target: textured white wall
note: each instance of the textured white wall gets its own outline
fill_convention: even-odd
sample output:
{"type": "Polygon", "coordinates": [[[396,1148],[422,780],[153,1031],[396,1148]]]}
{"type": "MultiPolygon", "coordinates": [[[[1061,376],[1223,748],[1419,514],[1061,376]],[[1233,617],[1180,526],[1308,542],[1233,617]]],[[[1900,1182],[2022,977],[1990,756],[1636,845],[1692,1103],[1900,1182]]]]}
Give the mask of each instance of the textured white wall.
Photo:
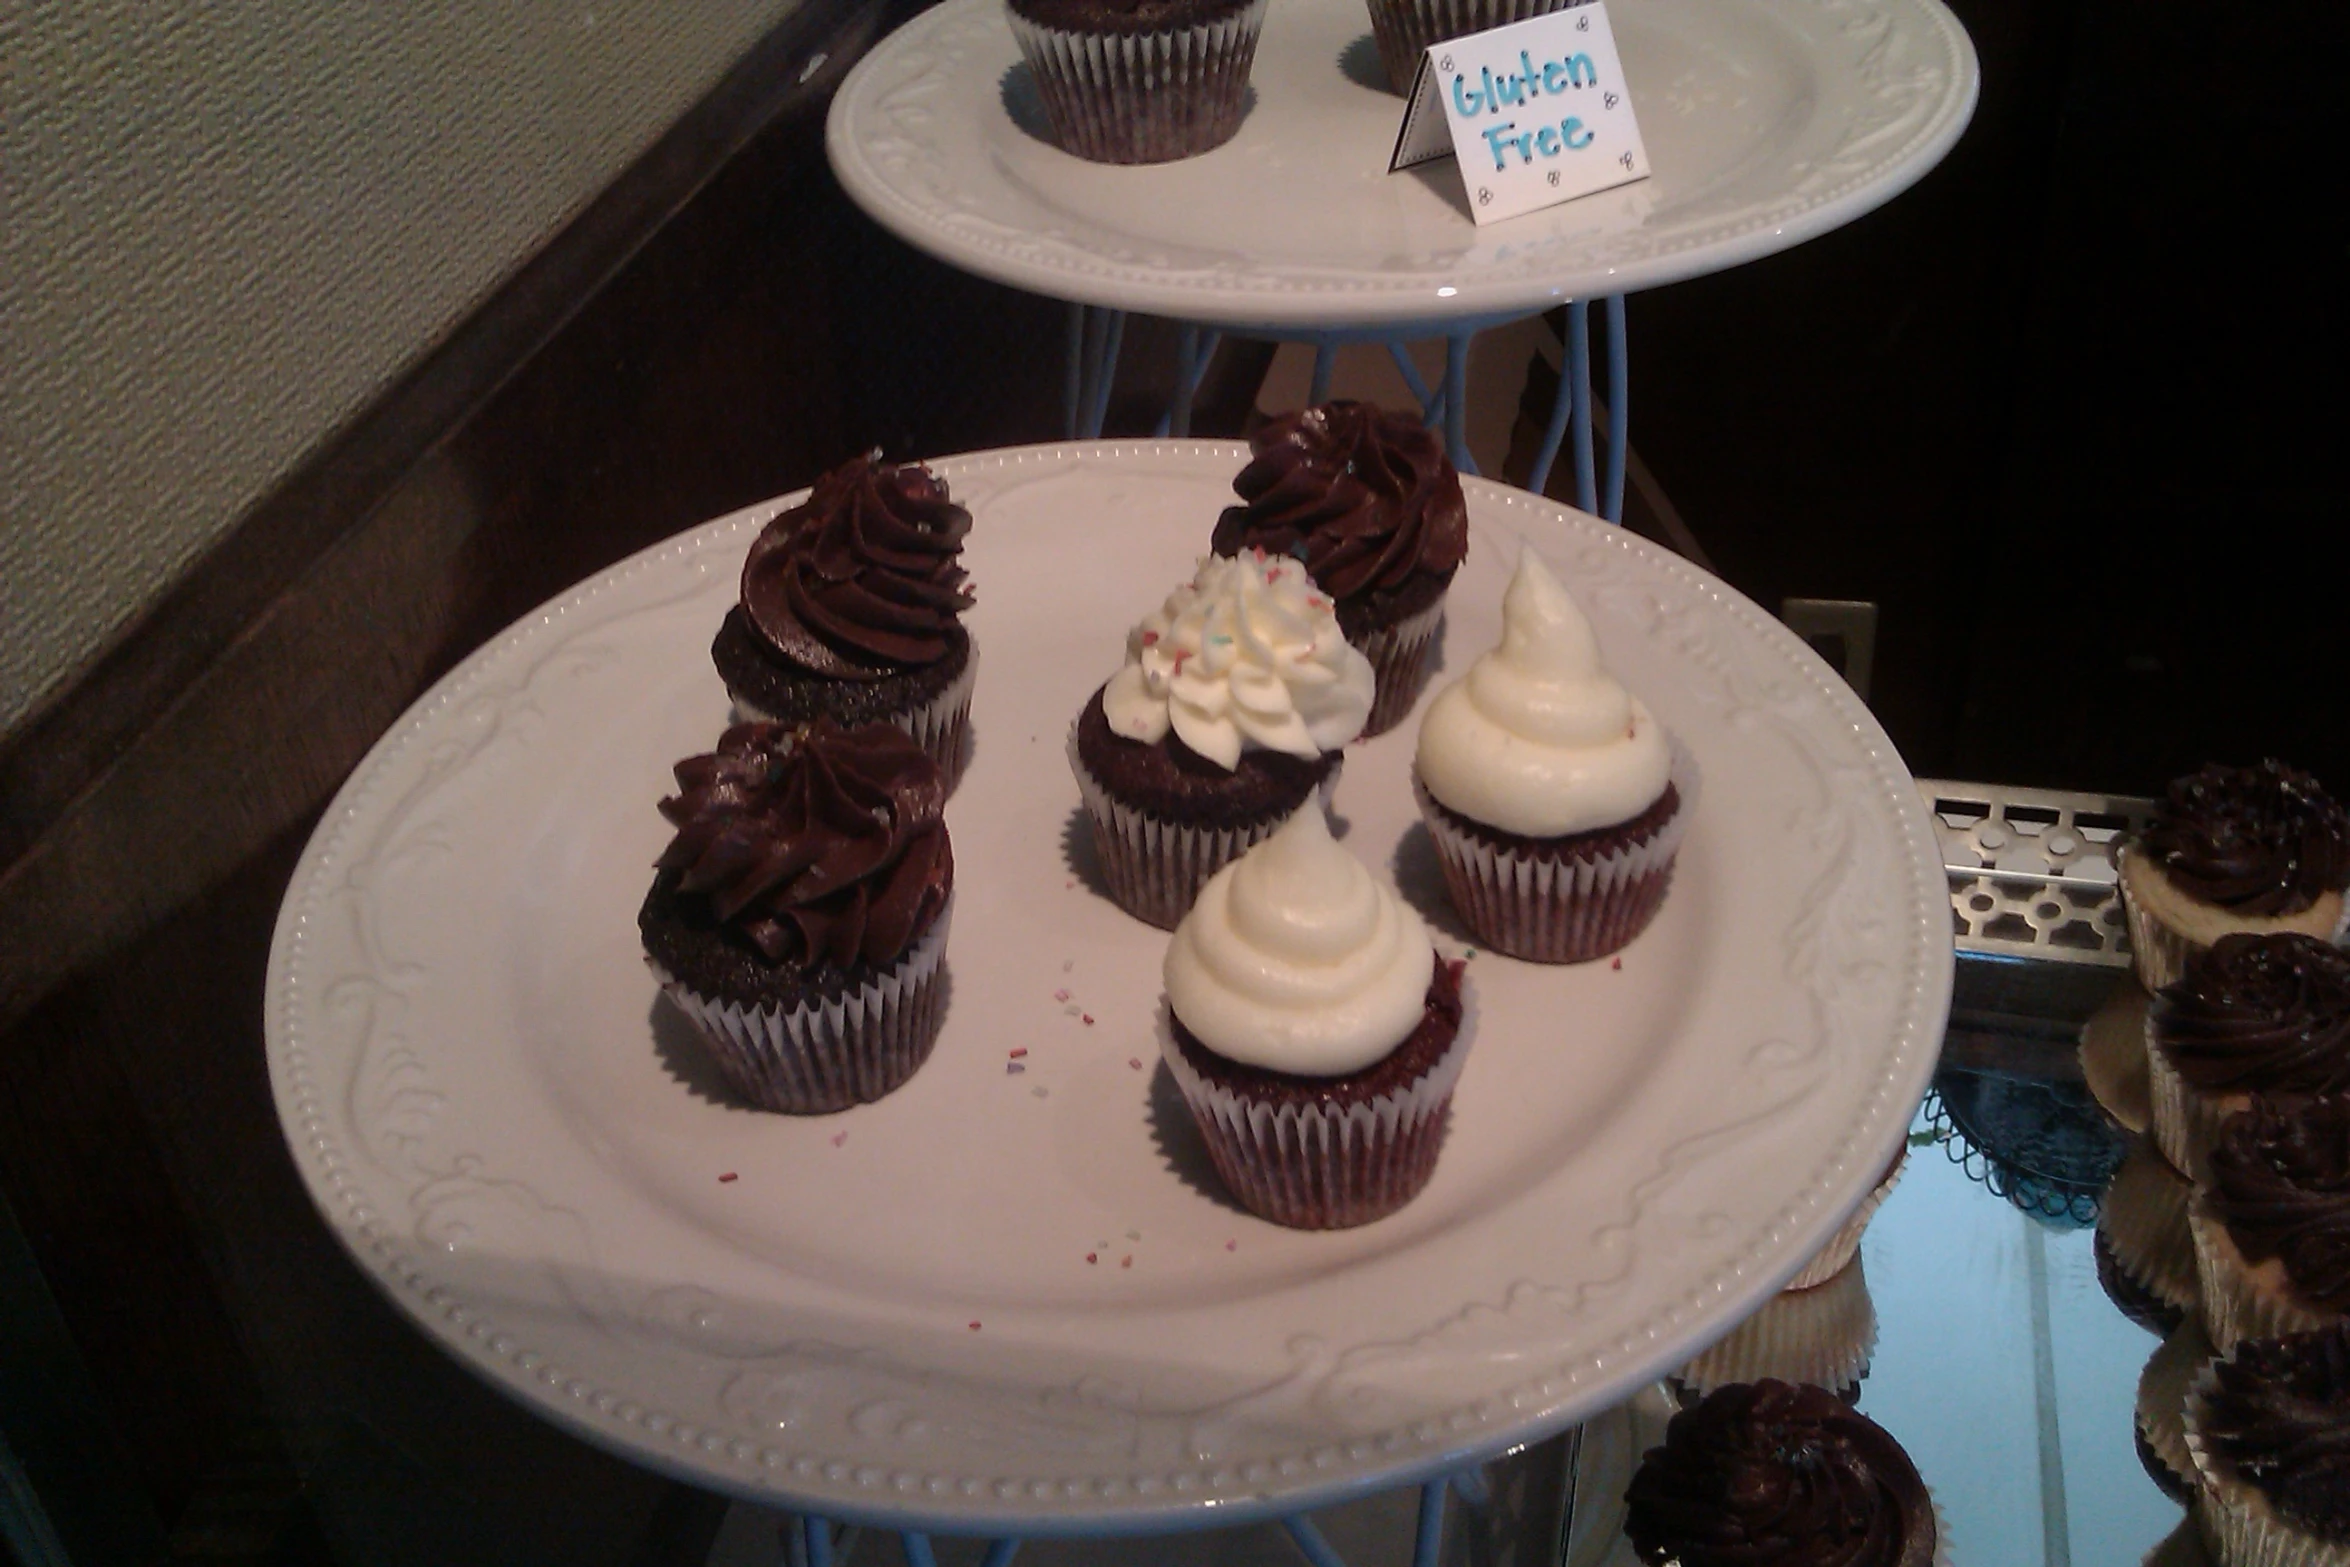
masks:
{"type": "Polygon", "coordinates": [[[799,0],[294,0],[0,0],[0,688],[0,733],[71,675],[314,444],[368,402],[648,146],[799,0]]]}

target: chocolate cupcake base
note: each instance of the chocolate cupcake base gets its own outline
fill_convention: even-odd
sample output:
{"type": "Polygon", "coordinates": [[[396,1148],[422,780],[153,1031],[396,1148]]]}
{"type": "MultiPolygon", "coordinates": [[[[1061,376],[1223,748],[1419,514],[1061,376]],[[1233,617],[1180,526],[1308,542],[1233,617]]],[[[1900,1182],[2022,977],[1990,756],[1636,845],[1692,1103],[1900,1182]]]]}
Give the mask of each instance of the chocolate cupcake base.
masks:
{"type": "Polygon", "coordinates": [[[750,1005],[696,988],[649,955],[646,961],[666,994],[696,1026],[730,1084],[762,1109],[797,1115],[828,1114],[882,1098],[912,1077],[934,1047],[944,1015],[943,957],[952,910],[951,898],[926,931],[895,963],[858,986],[788,1004],[750,1005]]]}
{"type": "Polygon", "coordinates": [[[1435,961],[1422,1025],[1389,1056],[1362,1073],[1329,1080],[1297,1077],[1244,1066],[1214,1055],[1162,1006],[1158,1026],[1162,1054],[1193,1115],[1219,1176],[1239,1204],[1269,1221],[1297,1229],[1346,1229],[1384,1218],[1409,1202],[1430,1180],[1447,1127],[1451,1097],[1474,1031],[1457,964],[1435,961]]]}
{"type": "Polygon", "coordinates": [[[1246,112],[1248,82],[1268,0],[1248,0],[1224,8],[1224,14],[1190,25],[1131,31],[1056,26],[1025,14],[1018,3],[1006,7],[1011,30],[1032,73],[1056,142],[1065,150],[1088,161],[1126,165],[1172,161],[1212,150],[1234,136],[1246,112]]]}
{"type": "Polygon", "coordinates": [[[892,673],[870,681],[840,679],[811,673],[764,649],[739,607],[729,612],[711,648],[713,661],[732,698],[736,722],[772,722],[795,727],[826,716],[846,726],[884,721],[907,733],[937,764],[949,794],[959,781],[967,747],[968,720],[978,665],[977,644],[961,626],[954,629],[947,656],[934,665],[892,673]]]}
{"type": "Polygon", "coordinates": [[[1431,677],[1445,608],[1441,592],[1434,603],[1388,627],[1370,633],[1356,645],[1372,664],[1376,683],[1374,701],[1362,731],[1362,738],[1370,738],[1394,728],[1408,716],[1431,677]]]}

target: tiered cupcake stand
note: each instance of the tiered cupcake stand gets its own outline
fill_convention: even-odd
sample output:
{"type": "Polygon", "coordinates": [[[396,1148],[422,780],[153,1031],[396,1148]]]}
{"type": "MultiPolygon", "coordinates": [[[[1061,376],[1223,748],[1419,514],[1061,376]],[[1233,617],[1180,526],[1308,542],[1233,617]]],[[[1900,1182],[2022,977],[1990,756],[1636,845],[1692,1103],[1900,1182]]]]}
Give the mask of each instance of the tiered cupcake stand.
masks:
{"type": "Polygon", "coordinates": [[[888,38],[842,84],[829,119],[828,152],[844,187],[870,215],[910,243],[959,268],[1071,304],[1068,435],[1098,435],[1128,311],[1185,322],[1175,398],[1161,433],[1185,434],[1191,396],[1220,332],[1313,342],[1317,397],[1340,342],[1385,343],[1466,473],[1465,370],[1468,341],[1478,330],[1565,306],[1567,368],[1529,487],[1538,492],[1570,432],[1580,508],[1613,520],[1620,515],[1629,396],[1622,296],[1764,257],[1839,226],[1885,202],[1932,168],[1965,129],[1977,95],[1977,62],[1964,32],[1937,0],[1617,0],[1610,13],[1654,172],[1649,180],[1478,229],[1451,163],[1386,174],[1402,101],[1385,89],[1363,9],[1353,0],[1274,0],[1252,78],[1255,103],[1234,141],[1201,157],[1142,169],[1086,165],[1051,146],[998,0],[948,0],[888,38]],[[1589,313],[1598,301],[1610,335],[1605,471],[1595,460],[1589,313]],[[1426,389],[1401,345],[1436,337],[1448,344],[1443,382],[1426,389]]]}
{"type": "Polygon", "coordinates": [[[1450,597],[1446,657],[1456,672],[1498,636],[1500,595],[1522,543],[1539,549],[1586,603],[1609,662],[1695,755],[1702,774],[1671,897],[1621,963],[1550,969],[1477,953],[1451,916],[1407,787],[1412,725],[1350,749],[1334,806],[1345,844],[1426,911],[1447,954],[1468,957],[1476,1039],[1436,1178],[1402,1213],[1356,1231],[1307,1235],[1256,1222],[1225,1199],[1155,1058],[1163,935],[1121,915],[1092,885],[1063,738],[1142,605],[1188,573],[1245,446],[1175,440],[1075,443],[950,458],[933,464],[971,511],[972,631],[982,651],[971,764],[947,812],[958,864],[948,1019],[932,1059],[888,1099],[831,1118],[779,1118],[735,1104],[644,969],[632,917],[667,829],[655,810],[674,759],[707,749],[728,708],[707,651],[755,532],[792,497],[712,522],[603,573],[515,624],[430,691],[355,771],[298,865],[273,944],[266,1016],[271,1079],[291,1152],[323,1215],[362,1268],[441,1348],[538,1414],[637,1462],[794,1513],[789,1552],[823,1562],[842,1523],[900,1531],[910,1560],[928,1562],[934,1532],[968,1540],[1130,1535],[1279,1519],[1318,1565],[1333,1562],[1307,1511],[1417,1485],[1419,1562],[1433,1561],[1449,1494],[1480,1502],[1478,1465],[1606,1413],[1593,1446],[1637,1453],[1620,1408],[1769,1299],[1874,1183],[1905,1136],[1938,1054],[1953,968],[1949,891],[1930,815],[1889,741],[1848,687],[1773,618],[1677,556],[1527,491],[1469,479],[1470,553],[1450,597]]]}

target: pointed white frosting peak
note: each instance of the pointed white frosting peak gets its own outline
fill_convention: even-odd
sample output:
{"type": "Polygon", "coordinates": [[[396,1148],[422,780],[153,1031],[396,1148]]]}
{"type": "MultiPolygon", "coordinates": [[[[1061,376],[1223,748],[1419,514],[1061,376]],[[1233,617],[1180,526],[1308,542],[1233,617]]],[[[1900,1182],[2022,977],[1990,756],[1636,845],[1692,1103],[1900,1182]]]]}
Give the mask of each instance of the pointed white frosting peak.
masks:
{"type": "Polygon", "coordinates": [[[1661,727],[1603,666],[1596,635],[1581,609],[1531,548],[1526,547],[1503,598],[1501,641],[1437,696],[1421,725],[1416,761],[1421,781],[1440,803],[1475,821],[1524,837],[1556,837],[1620,823],[1638,814],[1664,792],[1670,757],[1661,727]]]}

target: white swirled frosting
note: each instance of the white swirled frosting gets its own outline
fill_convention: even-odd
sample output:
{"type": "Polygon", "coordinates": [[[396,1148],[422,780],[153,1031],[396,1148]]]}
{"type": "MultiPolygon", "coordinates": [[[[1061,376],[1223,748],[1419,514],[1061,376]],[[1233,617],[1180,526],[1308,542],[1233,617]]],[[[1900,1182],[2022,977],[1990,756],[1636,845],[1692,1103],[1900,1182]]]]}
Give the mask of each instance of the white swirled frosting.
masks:
{"type": "Polygon", "coordinates": [[[1416,756],[1417,773],[1431,796],[1463,817],[1526,837],[1557,837],[1621,823],[1642,812],[1664,792],[1670,759],[1664,733],[1648,710],[1601,666],[1598,644],[1589,622],[1531,548],[1525,548],[1503,599],[1502,641],[1436,697],[1421,725],[1416,756]]]}
{"type": "Polygon", "coordinates": [[[1129,634],[1126,664],[1109,680],[1102,697],[1107,723],[1119,735],[1155,745],[1172,730],[1190,749],[1230,770],[1250,747],[1310,758],[1342,746],[1360,732],[1373,700],[1373,667],[1340,633],[1330,600],[1315,587],[1298,561],[1252,550],[1237,558],[1204,557],[1191,583],[1178,588],[1129,634]]]}
{"type": "Polygon", "coordinates": [[[1381,1060],[1407,1039],[1424,1018],[1435,954],[1421,916],[1332,839],[1319,802],[1311,800],[1270,837],[1211,878],[1176,931],[1164,961],[1164,983],[1171,1011],[1204,1045],[1230,1060],[1295,1075],[1326,1077],[1358,1071],[1381,1060]]]}

